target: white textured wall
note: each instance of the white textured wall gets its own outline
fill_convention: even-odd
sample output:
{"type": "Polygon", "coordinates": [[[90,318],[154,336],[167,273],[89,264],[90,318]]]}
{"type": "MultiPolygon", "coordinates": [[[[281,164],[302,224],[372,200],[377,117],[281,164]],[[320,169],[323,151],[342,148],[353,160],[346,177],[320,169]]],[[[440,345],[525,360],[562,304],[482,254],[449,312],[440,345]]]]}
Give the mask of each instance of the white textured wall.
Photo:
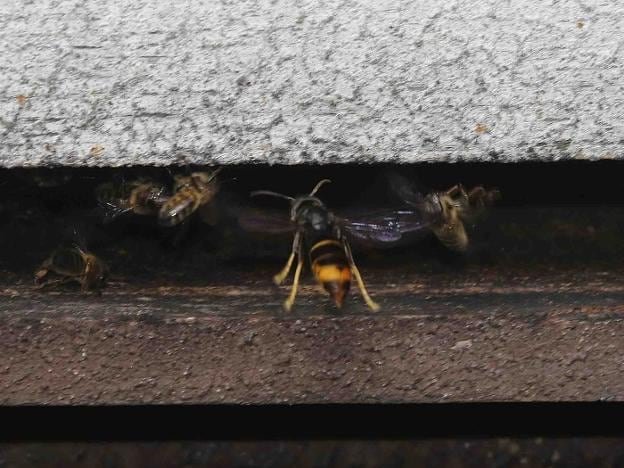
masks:
{"type": "Polygon", "coordinates": [[[362,0],[358,1],[326,0],[221,0],[0,0],[0,165],[11,166],[53,163],[99,165],[235,162],[299,163],[304,162],[510,160],[623,158],[624,131],[624,3],[613,0],[362,0]]]}

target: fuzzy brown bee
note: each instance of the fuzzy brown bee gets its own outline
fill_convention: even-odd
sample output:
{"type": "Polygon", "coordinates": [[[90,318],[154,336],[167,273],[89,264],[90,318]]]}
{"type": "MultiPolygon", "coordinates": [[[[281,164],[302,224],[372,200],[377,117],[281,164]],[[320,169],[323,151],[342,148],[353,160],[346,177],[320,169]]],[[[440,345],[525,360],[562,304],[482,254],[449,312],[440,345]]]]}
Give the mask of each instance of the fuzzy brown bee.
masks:
{"type": "Polygon", "coordinates": [[[99,291],[105,284],[109,271],[107,265],[95,255],[85,251],[78,247],[62,247],[55,250],[42,264],[35,272],[35,284],[40,287],[46,287],[64,284],[70,282],[76,282],[80,284],[82,291],[94,290],[99,291]]]}
{"type": "Polygon", "coordinates": [[[439,217],[430,227],[438,239],[449,249],[458,252],[465,252],[470,244],[464,223],[472,223],[484,212],[487,206],[500,197],[498,190],[486,191],[481,185],[467,192],[462,185],[457,185],[444,192],[435,192],[427,196],[427,202],[439,210],[439,217]]]}
{"type": "Polygon", "coordinates": [[[138,215],[156,215],[159,211],[161,206],[167,201],[168,197],[166,188],[161,184],[151,180],[145,179],[141,179],[129,182],[125,182],[121,184],[107,183],[99,185],[96,190],[96,198],[104,210],[108,219],[113,219],[125,213],[131,212],[138,215]]]}
{"type": "MultiPolygon", "coordinates": [[[[158,214],[159,224],[166,226],[176,226],[188,219],[194,212],[203,207],[208,206],[219,190],[219,185],[216,177],[221,169],[218,169],[212,172],[195,172],[187,176],[176,176],[175,180],[174,193],[161,207],[158,214]]],[[[206,221],[210,224],[214,224],[208,215],[206,221]]]]}
{"type": "Polygon", "coordinates": [[[336,217],[315,194],[321,186],[330,181],[326,179],[319,182],[308,195],[293,198],[273,192],[263,191],[252,192],[252,195],[270,195],[287,199],[291,202],[290,216],[286,223],[268,222],[260,216],[256,217],[243,213],[239,219],[240,226],[250,231],[275,233],[290,230],[295,232],[291,253],[286,264],[280,273],[274,276],[274,282],[279,285],[287,278],[296,256],[298,260],[292,288],[289,296],[284,303],[285,310],[290,311],[294,303],[304,262],[306,250],[312,272],[316,280],[330,296],[338,308],[342,307],[346,296],[350,288],[352,275],[356,279],[361,293],[367,305],[374,311],[378,311],[379,307],[369,296],[358,269],[354,261],[348,241],[341,228],[349,229],[349,223],[336,217]]]}

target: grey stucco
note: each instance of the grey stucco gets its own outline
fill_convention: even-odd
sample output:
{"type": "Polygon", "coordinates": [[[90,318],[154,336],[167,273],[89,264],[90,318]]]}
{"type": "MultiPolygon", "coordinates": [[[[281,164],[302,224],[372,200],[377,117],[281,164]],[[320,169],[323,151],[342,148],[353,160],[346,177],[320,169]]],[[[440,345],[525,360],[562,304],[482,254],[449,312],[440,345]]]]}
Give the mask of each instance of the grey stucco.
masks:
{"type": "Polygon", "coordinates": [[[269,163],[384,161],[537,160],[623,158],[621,143],[624,139],[624,34],[624,4],[611,0],[451,0],[447,1],[413,0],[235,0],[135,0],[0,0],[0,166],[56,164],[113,166],[135,164],[262,162],[269,163]]]}

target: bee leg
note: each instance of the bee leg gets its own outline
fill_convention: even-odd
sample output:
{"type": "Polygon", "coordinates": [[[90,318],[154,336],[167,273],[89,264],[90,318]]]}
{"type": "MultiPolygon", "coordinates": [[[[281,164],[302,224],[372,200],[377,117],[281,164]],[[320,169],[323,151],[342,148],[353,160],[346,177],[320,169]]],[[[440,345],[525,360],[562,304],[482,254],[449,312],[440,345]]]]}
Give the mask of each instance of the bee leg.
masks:
{"type": "Polygon", "coordinates": [[[39,290],[46,288],[51,284],[49,283],[55,283],[59,281],[57,280],[53,280],[55,281],[52,281],[37,283],[36,282],[32,289],[39,290]]]}
{"type": "Polygon", "coordinates": [[[300,234],[298,231],[295,234],[292,247],[291,253],[284,268],[277,274],[273,278],[275,284],[280,285],[285,279],[288,275],[292,266],[296,254],[299,250],[300,234]]]}
{"type": "Polygon", "coordinates": [[[41,289],[57,286],[68,283],[74,280],[74,278],[70,277],[65,277],[67,278],[63,278],[49,281],[38,284],[37,284],[33,287],[38,290],[41,289]]]}
{"type": "Polygon", "coordinates": [[[372,311],[377,312],[380,310],[380,306],[375,302],[371,298],[368,293],[360,273],[354,261],[350,247],[346,239],[343,239],[343,244],[348,261],[349,261],[351,270],[356,279],[361,294],[364,300],[369,307],[372,311]]]}
{"type": "Polygon", "coordinates": [[[80,282],[81,284],[81,292],[84,293],[88,293],[92,291],[92,292],[98,296],[102,295],[101,287],[98,285],[94,284],[89,280],[86,278],[82,278],[80,282]]]}
{"type": "Polygon", "coordinates": [[[462,184],[458,184],[450,188],[446,193],[453,201],[465,201],[467,204],[471,201],[467,192],[462,184]]]}
{"type": "Polygon", "coordinates": [[[446,195],[453,197],[457,195],[461,191],[461,187],[460,185],[456,185],[450,188],[446,191],[446,195]]]}
{"type": "Polygon", "coordinates": [[[477,213],[485,208],[486,202],[486,190],[482,187],[474,187],[467,195],[468,205],[473,213],[477,213]]]}
{"type": "Polygon", "coordinates": [[[486,191],[482,186],[478,186],[471,189],[468,193],[468,198],[472,201],[482,198],[483,198],[486,193],[486,191]]]}
{"type": "Polygon", "coordinates": [[[290,312],[294,303],[298,288],[300,276],[303,264],[303,259],[301,255],[298,255],[298,263],[295,272],[293,283],[289,297],[287,299],[283,304],[284,308],[287,312],[290,312]]]}
{"type": "Polygon", "coordinates": [[[42,266],[42,267],[38,269],[35,273],[35,277],[34,282],[35,280],[35,286],[41,287],[45,284],[44,279],[50,272],[49,269],[42,266]]]}

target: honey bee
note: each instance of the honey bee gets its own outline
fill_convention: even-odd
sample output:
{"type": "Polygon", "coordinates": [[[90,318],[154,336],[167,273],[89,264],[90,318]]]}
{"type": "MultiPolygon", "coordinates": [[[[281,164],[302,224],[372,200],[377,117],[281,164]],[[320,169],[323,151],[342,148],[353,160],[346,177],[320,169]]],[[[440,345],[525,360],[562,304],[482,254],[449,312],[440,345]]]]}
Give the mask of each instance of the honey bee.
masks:
{"type": "Polygon", "coordinates": [[[76,245],[72,247],[61,247],[55,250],[41,265],[35,272],[35,285],[41,288],[46,287],[59,285],[71,282],[79,283],[83,292],[91,290],[99,291],[105,284],[109,273],[108,267],[103,261],[93,254],[84,250],[76,245]]]}
{"type": "Polygon", "coordinates": [[[393,172],[388,176],[392,193],[400,200],[402,206],[373,210],[363,214],[353,213],[344,215],[350,224],[350,231],[353,241],[368,247],[389,247],[409,243],[431,231],[442,244],[450,250],[460,253],[466,252],[469,246],[469,239],[466,229],[466,224],[474,223],[494,201],[500,198],[500,193],[497,189],[487,190],[480,185],[467,192],[461,184],[456,185],[445,191],[434,191],[425,195],[416,189],[415,185],[403,176],[393,172]]]}
{"type": "Polygon", "coordinates": [[[379,305],[372,300],[368,293],[358,269],[354,261],[349,243],[342,229],[350,230],[350,223],[335,216],[315,194],[325,184],[330,182],[327,178],[319,182],[308,195],[292,197],[269,191],[254,191],[251,196],[264,195],[280,197],[290,201],[290,215],[287,219],[277,218],[271,219],[260,214],[242,213],[238,223],[246,230],[269,233],[290,232],[294,231],[294,238],[290,255],[283,269],[273,279],[278,286],[285,280],[292,268],[296,256],[297,264],[294,275],[294,279],[290,294],[283,305],[286,311],[290,311],[295,301],[306,252],[312,272],[316,280],[330,296],[338,308],[342,307],[345,298],[350,288],[352,275],[356,279],[362,296],[367,305],[374,311],[379,311],[379,305]]]}
{"type": "Polygon", "coordinates": [[[107,219],[111,220],[123,214],[130,212],[139,215],[155,215],[159,212],[160,208],[168,199],[166,188],[161,184],[152,180],[144,179],[139,179],[129,182],[122,182],[121,184],[109,183],[102,184],[96,188],[96,198],[105,211],[107,219]]]}
{"type": "Polygon", "coordinates": [[[464,223],[473,223],[482,215],[488,205],[500,197],[500,192],[496,190],[487,191],[481,186],[476,187],[467,192],[460,183],[444,192],[431,193],[427,197],[427,201],[432,205],[439,208],[439,219],[431,225],[431,229],[441,243],[451,250],[458,252],[465,252],[469,245],[469,240],[464,223]]]}
{"type": "Polygon", "coordinates": [[[175,177],[174,192],[161,206],[158,215],[159,225],[171,227],[180,224],[187,220],[193,213],[199,209],[204,220],[209,224],[214,224],[214,213],[211,212],[211,202],[219,190],[219,185],[216,177],[220,171],[220,168],[210,172],[194,172],[187,176],[179,175],[175,177]]]}

